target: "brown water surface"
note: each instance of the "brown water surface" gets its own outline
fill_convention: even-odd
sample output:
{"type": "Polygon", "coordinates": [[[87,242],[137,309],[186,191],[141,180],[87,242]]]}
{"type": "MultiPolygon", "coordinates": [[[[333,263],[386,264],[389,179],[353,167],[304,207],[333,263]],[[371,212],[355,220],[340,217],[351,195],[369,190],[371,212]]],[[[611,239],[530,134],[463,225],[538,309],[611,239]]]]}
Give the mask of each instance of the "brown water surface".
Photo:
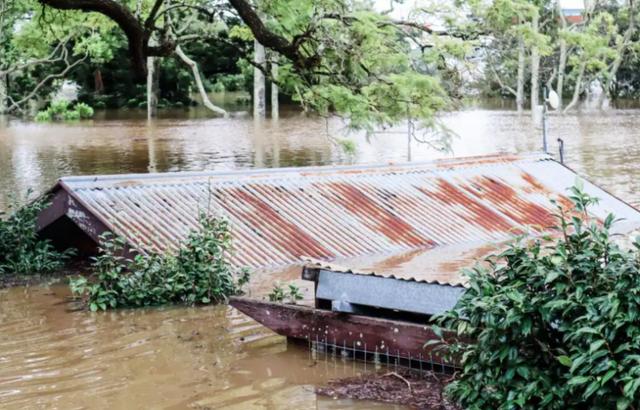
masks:
{"type": "MultiPolygon", "coordinates": [[[[339,120],[327,121],[293,112],[286,113],[280,120],[257,120],[241,115],[230,118],[209,118],[200,111],[170,111],[163,114],[163,118],[148,122],[140,111],[103,112],[96,120],[71,124],[47,124],[27,123],[17,120],[0,119],[0,209],[5,207],[10,195],[23,195],[30,188],[38,192],[46,191],[59,177],[67,175],[154,172],[190,170],[222,170],[255,167],[301,166],[351,163],[400,162],[407,160],[407,140],[404,127],[367,137],[361,133],[348,133],[339,120]],[[335,140],[347,137],[356,143],[355,155],[346,155],[335,140]]],[[[568,165],[631,202],[640,202],[640,144],[640,110],[612,110],[562,116],[553,114],[549,121],[549,150],[557,153],[557,138],[564,138],[568,165]]],[[[541,130],[533,127],[528,114],[520,116],[513,111],[497,110],[467,110],[444,115],[444,122],[459,136],[452,139],[451,153],[436,152],[428,145],[413,142],[411,158],[415,161],[444,157],[486,154],[499,151],[524,152],[539,150],[541,146],[541,130]]]]}
{"type": "Polygon", "coordinates": [[[314,358],[305,347],[288,346],[283,338],[273,334],[229,307],[167,308],[124,310],[101,313],[74,310],[75,305],[67,300],[69,294],[66,286],[55,285],[0,290],[0,409],[44,408],[49,409],[205,409],[214,408],[237,409],[339,409],[397,408],[373,403],[338,400],[316,396],[313,388],[331,378],[352,376],[367,370],[361,364],[321,354],[314,358]]]}
{"type": "MultiPolygon", "coordinates": [[[[306,349],[287,345],[269,332],[227,307],[145,309],[100,313],[72,310],[66,286],[0,289],[0,408],[111,408],[239,408],[371,408],[374,404],[332,400],[315,396],[313,387],[333,377],[349,376],[364,370],[360,365],[340,360],[314,361],[306,349]]],[[[97,120],[72,124],[36,124],[4,119],[0,127],[0,211],[12,195],[23,196],[29,187],[41,193],[64,175],[319,165],[348,163],[399,162],[407,159],[407,138],[401,129],[368,137],[362,134],[347,134],[338,120],[326,121],[292,112],[277,121],[257,121],[241,115],[226,119],[211,118],[199,111],[163,112],[163,118],[148,122],[140,111],[101,112],[97,120]],[[334,139],[348,137],[356,142],[356,154],[346,156],[334,139]]],[[[557,137],[565,139],[567,165],[632,203],[640,203],[640,110],[621,110],[550,117],[550,150],[557,151],[557,137]]],[[[446,115],[444,121],[459,137],[452,141],[453,154],[437,153],[426,145],[412,144],[412,160],[493,153],[497,151],[526,152],[541,148],[540,130],[532,126],[529,116],[503,110],[469,110],[446,115]]],[[[253,290],[264,291],[276,278],[289,279],[299,276],[295,271],[273,276],[257,275],[253,290]]]]}

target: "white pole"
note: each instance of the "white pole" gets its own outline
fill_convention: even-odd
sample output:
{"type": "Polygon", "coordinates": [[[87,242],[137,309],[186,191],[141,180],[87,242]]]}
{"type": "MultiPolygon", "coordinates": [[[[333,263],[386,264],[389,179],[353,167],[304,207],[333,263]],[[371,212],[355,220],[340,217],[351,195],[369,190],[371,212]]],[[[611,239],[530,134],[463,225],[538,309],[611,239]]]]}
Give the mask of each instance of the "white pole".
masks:
{"type": "MultiPolygon", "coordinates": [[[[254,79],[253,102],[253,109],[254,117],[264,117],[266,113],[265,88],[265,77],[261,69],[254,67],[254,79]]],[[[264,68],[265,60],[265,48],[256,40],[254,40],[254,54],[255,63],[264,68]]]]}

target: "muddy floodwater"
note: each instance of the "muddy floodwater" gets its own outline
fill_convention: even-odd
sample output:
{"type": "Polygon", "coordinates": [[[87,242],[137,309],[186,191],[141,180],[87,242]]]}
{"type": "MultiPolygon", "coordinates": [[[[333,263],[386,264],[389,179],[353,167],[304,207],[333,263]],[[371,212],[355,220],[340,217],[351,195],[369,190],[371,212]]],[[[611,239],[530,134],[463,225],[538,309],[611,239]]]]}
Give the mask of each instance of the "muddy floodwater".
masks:
{"type": "Polygon", "coordinates": [[[105,313],[92,313],[74,310],[75,305],[67,300],[69,294],[65,285],[0,289],[0,409],[218,409],[339,409],[398,408],[393,406],[346,400],[335,400],[315,395],[314,388],[332,378],[346,377],[369,371],[363,364],[322,354],[312,356],[304,346],[287,346],[285,340],[261,327],[230,307],[166,308],[123,310],[105,313]]]}
{"type": "MultiPolygon", "coordinates": [[[[30,188],[38,192],[46,191],[60,176],[73,175],[201,170],[224,170],[257,167],[277,167],[360,163],[401,162],[407,159],[407,139],[404,127],[367,137],[361,133],[347,134],[341,122],[308,117],[296,112],[285,112],[280,120],[255,120],[241,113],[231,118],[210,118],[206,112],[180,111],[163,112],[163,118],[147,122],[144,111],[122,111],[99,113],[96,120],[74,124],[42,124],[0,119],[0,210],[5,206],[10,195],[21,196],[30,188]],[[345,138],[355,141],[356,153],[348,156],[336,141],[345,138]]],[[[558,153],[557,137],[565,141],[566,163],[580,173],[630,201],[640,203],[640,110],[610,110],[560,116],[552,115],[549,120],[549,152],[558,153]]],[[[542,145],[541,130],[533,126],[528,113],[520,116],[513,111],[503,110],[470,109],[445,115],[442,120],[454,132],[449,153],[438,152],[428,145],[413,142],[411,153],[414,161],[446,157],[488,154],[500,151],[525,152],[540,150],[542,145]]]]}
{"type": "MultiPolygon", "coordinates": [[[[0,290],[0,408],[118,409],[153,408],[235,408],[239,409],[270,408],[395,408],[371,403],[333,400],[315,395],[314,387],[336,377],[349,377],[372,368],[333,357],[312,357],[306,348],[291,345],[228,307],[140,309],[101,313],[78,312],[63,284],[0,290]]],[[[357,133],[347,134],[340,121],[311,118],[295,112],[284,113],[281,119],[256,121],[242,113],[226,119],[209,117],[205,112],[193,111],[164,111],[162,118],[150,122],[138,111],[102,112],[94,121],[71,124],[36,124],[13,120],[0,120],[0,210],[5,208],[11,196],[23,197],[29,188],[42,193],[63,175],[196,170],[223,170],[256,167],[273,167],[406,161],[408,153],[407,138],[402,127],[367,137],[357,133]],[[356,153],[347,155],[336,141],[347,137],[356,143],[356,153]]],[[[566,164],[634,205],[640,203],[640,110],[613,110],[550,117],[549,148],[557,153],[557,138],[564,139],[566,164]]],[[[471,109],[445,115],[444,122],[457,136],[451,142],[452,153],[437,152],[425,144],[412,143],[411,154],[413,161],[444,157],[486,154],[500,151],[527,152],[541,149],[541,130],[533,127],[529,116],[502,109],[471,109]]],[[[274,280],[298,278],[298,271],[275,274],[256,274],[251,292],[263,292],[274,280]]]]}

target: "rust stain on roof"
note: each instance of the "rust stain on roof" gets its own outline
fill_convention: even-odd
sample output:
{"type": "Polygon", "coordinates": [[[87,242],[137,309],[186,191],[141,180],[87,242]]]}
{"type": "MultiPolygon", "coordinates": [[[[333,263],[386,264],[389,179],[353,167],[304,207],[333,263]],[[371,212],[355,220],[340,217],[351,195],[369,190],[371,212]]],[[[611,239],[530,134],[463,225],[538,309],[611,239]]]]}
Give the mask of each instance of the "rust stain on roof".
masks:
{"type": "Polygon", "coordinates": [[[450,207],[453,205],[461,205],[453,210],[458,216],[467,222],[480,226],[489,231],[511,231],[514,227],[509,222],[496,212],[488,207],[470,197],[451,183],[441,178],[437,179],[437,191],[428,191],[422,188],[418,188],[419,191],[430,197],[436,198],[441,202],[443,206],[450,207]]]}
{"type": "Polygon", "coordinates": [[[526,200],[520,195],[514,189],[498,179],[485,176],[474,179],[474,187],[478,186],[479,188],[466,187],[467,191],[478,198],[487,200],[497,209],[519,224],[529,226],[538,231],[541,231],[555,225],[555,217],[551,209],[547,208],[526,200]]]}
{"type": "Polygon", "coordinates": [[[465,158],[458,158],[453,164],[446,161],[448,160],[441,160],[437,163],[437,167],[442,169],[453,168],[458,168],[471,166],[490,165],[512,162],[521,159],[521,156],[512,154],[504,154],[500,155],[489,155],[473,156],[465,158]]]}
{"type": "Polygon", "coordinates": [[[284,219],[275,209],[256,197],[238,188],[233,188],[228,190],[229,195],[236,197],[250,209],[242,210],[229,206],[223,201],[220,205],[242,221],[246,221],[257,234],[277,245],[284,252],[290,253],[295,258],[308,255],[317,258],[326,258],[335,256],[311,236],[294,224],[284,219]]]}
{"type": "Polygon", "coordinates": [[[550,192],[548,188],[543,185],[530,174],[528,172],[522,171],[521,175],[524,181],[525,181],[530,185],[530,189],[528,189],[528,192],[534,192],[545,193],[545,194],[550,192]]]}
{"type": "MultiPolygon", "coordinates": [[[[475,264],[483,262],[488,257],[493,254],[496,254],[501,248],[494,244],[485,244],[471,249],[467,252],[462,254],[458,257],[451,258],[450,260],[444,261],[438,264],[438,270],[444,274],[447,274],[457,278],[457,283],[463,284],[467,281],[462,276],[463,270],[472,268],[475,264]]],[[[456,283],[456,280],[448,280],[447,283],[456,283]]]]}
{"type": "Polygon", "coordinates": [[[498,252],[505,247],[505,243],[498,244],[476,243],[451,245],[433,248],[421,248],[404,252],[339,259],[332,262],[326,262],[315,259],[309,259],[306,265],[310,267],[318,267],[335,272],[365,275],[452,286],[466,286],[467,280],[463,273],[464,268],[473,268],[476,264],[481,263],[489,256],[498,252]]]}
{"type": "Polygon", "coordinates": [[[411,225],[406,222],[401,218],[387,209],[377,204],[364,193],[350,184],[342,182],[326,184],[335,195],[328,196],[330,200],[339,204],[352,214],[359,218],[361,223],[389,238],[393,242],[413,247],[422,246],[431,246],[435,245],[435,241],[423,237],[414,230],[411,225]]]}
{"type": "MultiPolygon", "coordinates": [[[[458,246],[469,250],[469,244],[503,243],[526,225],[537,226],[540,232],[554,222],[553,213],[558,210],[548,200],[555,197],[564,208],[574,209],[564,194],[577,178],[574,172],[542,154],[511,154],[441,160],[420,163],[297,168],[76,177],[65,177],[53,188],[54,193],[77,199],[84,214],[91,214],[116,234],[124,237],[132,247],[145,251],[173,251],[190,230],[198,228],[198,212],[207,209],[230,220],[235,251],[232,261],[235,265],[256,268],[273,268],[301,262],[305,256],[326,260],[382,255],[388,266],[410,266],[415,274],[440,271],[440,279],[446,282],[449,269],[454,267],[457,256],[449,251],[458,246]]],[[[612,211],[631,228],[640,226],[640,212],[590,183],[585,183],[588,192],[602,200],[593,210],[593,217],[603,219],[612,211]]],[[[91,230],[75,215],[67,213],[82,229],[91,230]]]]}

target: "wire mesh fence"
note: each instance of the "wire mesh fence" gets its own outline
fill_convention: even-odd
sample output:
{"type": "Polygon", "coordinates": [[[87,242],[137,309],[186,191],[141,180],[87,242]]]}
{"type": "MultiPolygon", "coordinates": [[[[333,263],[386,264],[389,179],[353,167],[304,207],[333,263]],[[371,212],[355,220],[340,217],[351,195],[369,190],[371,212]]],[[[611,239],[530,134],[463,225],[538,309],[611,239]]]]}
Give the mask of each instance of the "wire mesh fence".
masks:
{"type": "Polygon", "coordinates": [[[431,352],[414,356],[409,353],[383,347],[368,348],[366,344],[357,341],[349,342],[345,341],[329,340],[311,337],[307,337],[310,361],[343,362],[351,361],[354,365],[358,362],[363,363],[366,372],[368,366],[372,366],[372,370],[379,370],[383,368],[398,370],[400,368],[420,372],[431,372],[441,374],[454,374],[456,367],[446,363],[441,357],[431,352]]]}

